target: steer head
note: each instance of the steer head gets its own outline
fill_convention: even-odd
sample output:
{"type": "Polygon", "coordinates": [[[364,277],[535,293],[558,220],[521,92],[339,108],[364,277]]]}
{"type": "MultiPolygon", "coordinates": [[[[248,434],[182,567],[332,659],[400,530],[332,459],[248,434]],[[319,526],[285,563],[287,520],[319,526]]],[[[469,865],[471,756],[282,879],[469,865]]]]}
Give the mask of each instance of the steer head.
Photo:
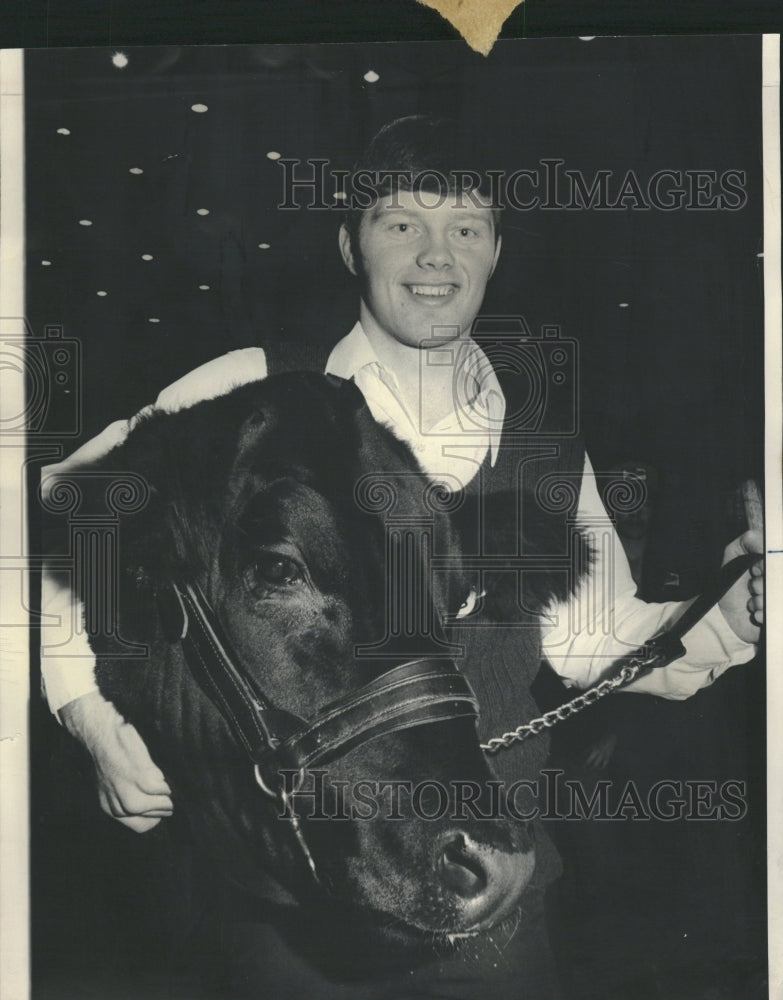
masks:
{"type": "Polygon", "coordinates": [[[268,757],[262,766],[267,786],[283,780],[300,786],[281,817],[281,802],[260,790],[251,760],[217,705],[195,681],[180,644],[164,637],[159,602],[172,581],[199,585],[250,683],[271,705],[300,720],[311,720],[325,708],[405,661],[450,652],[438,620],[465,603],[467,592],[445,502],[419,470],[408,448],[374,422],[356,386],[327,376],[289,374],[270,378],[175,414],[152,413],[103,462],[104,473],[131,472],[146,479],[150,492],[147,506],[123,520],[120,528],[119,625],[113,638],[96,638],[100,687],[142,734],[172,787],[176,815],[186,816],[192,835],[234,881],[263,897],[273,886],[300,903],[327,899],[363,915],[363,923],[401,941],[444,940],[479,934],[512,913],[533,869],[533,851],[523,827],[498,816],[485,820],[456,811],[456,781],[485,790],[492,776],[479,747],[473,718],[463,716],[383,733],[323,762],[314,774],[279,776],[268,757]],[[145,644],[149,654],[141,659],[117,657],[119,644],[145,644]],[[431,551],[447,556],[453,572],[429,573],[431,551]],[[301,848],[303,841],[315,867],[316,881],[301,848]]]}

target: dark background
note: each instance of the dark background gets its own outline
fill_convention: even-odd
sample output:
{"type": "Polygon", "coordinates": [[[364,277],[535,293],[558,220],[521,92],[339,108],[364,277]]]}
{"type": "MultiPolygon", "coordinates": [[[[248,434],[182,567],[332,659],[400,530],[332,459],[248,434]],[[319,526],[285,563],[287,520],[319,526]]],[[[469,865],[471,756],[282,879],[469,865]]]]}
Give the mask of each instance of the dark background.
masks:
{"type": "MultiPolygon", "coordinates": [[[[337,213],[279,212],[281,167],[265,156],[271,149],[293,157],[321,156],[346,169],[369,136],[390,117],[420,111],[446,111],[473,125],[477,143],[499,167],[535,167],[543,156],[561,157],[569,168],[648,176],[657,169],[745,169],[750,200],[741,211],[506,212],[503,254],[484,307],[488,315],[523,314],[533,330],[553,323],[578,344],[581,428],[599,468],[629,457],[654,463],[662,475],[654,555],[657,591],[675,598],[695,592],[719,561],[723,545],[741,529],[731,510],[732,492],[745,477],[761,473],[763,430],[762,227],[759,37],[501,41],[487,61],[459,43],[377,47],[366,42],[369,4],[350,33],[336,17],[357,4],[319,5],[319,20],[308,21],[309,4],[292,4],[287,24],[266,23],[266,39],[359,37],[357,45],[186,49],[172,44],[136,50],[128,44],[175,28],[151,9],[145,26],[115,3],[110,16],[97,4],[82,38],[112,47],[32,52],[27,55],[28,318],[37,336],[51,323],[82,344],[82,436],[150,402],[161,388],[202,361],[237,346],[336,342],[355,321],[357,290],[340,263],[336,245],[337,213]],[[125,70],[110,61],[117,48],[129,57],[125,70]],[[380,76],[375,84],[362,79],[370,68],[380,76]]],[[[650,700],[627,738],[626,765],[670,776],[673,757],[693,778],[724,774],[752,780],[752,823],[695,837],[692,828],[635,864],[639,844],[610,845],[626,854],[613,892],[637,900],[652,888],[637,874],[650,864],[671,873],[650,903],[652,943],[663,968],[707,966],[735,943],[732,970],[763,964],[762,697],[762,672],[742,668],[683,707],[650,700]],[[697,929],[698,955],[682,944],[684,925],[697,929]]],[[[61,793],[64,764],[58,734],[40,719],[36,868],[39,974],[97,957],[110,970],[150,944],[142,930],[150,901],[115,863],[123,855],[139,866],[161,863],[147,843],[96,816],[95,830],[84,832],[83,818],[93,808],[86,766],[81,796],[61,793]]],[[[62,44],[80,23],[79,4],[65,13],[50,3],[46,40],[30,14],[16,22],[27,44],[62,44]]],[[[241,40],[233,17],[244,5],[226,5],[220,32],[183,20],[176,41],[241,40]]],[[[406,31],[450,37],[437,14],[415,7],[406,31]]],[[[513,15],[507,31],[532,34],[535,13],[563,5],[530,4],[513,15]]],[[[609,890],[592,923],[608,936],[619,933],[609,890]]],[[[639,11],[634,30],[655,29],[657,14],[639,11]]]]}

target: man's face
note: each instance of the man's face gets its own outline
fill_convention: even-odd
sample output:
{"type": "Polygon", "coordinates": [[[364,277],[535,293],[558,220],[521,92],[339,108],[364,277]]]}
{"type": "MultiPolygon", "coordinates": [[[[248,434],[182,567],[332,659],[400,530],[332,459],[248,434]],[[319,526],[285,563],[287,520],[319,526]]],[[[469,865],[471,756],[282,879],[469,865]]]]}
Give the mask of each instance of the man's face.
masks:
{"type": "Polygon", "coordinates": [[[398,191],[381,199],[363,214],[358,232],[358,246],[352,246],[346,228],[341,229],[340,243],[345,263],[362,281],[361,321],[368,335],[383,334],[407,346],[419,347],[423,341],[434,339],[453,339],[469,332],[483,301],[486,284],[494,269],[500,249],[500,239],[496,241],[491,208],[471,204],[469,199],[449,195],[438,207],[426,207],[441,200],[434,193],[398,191]]]}

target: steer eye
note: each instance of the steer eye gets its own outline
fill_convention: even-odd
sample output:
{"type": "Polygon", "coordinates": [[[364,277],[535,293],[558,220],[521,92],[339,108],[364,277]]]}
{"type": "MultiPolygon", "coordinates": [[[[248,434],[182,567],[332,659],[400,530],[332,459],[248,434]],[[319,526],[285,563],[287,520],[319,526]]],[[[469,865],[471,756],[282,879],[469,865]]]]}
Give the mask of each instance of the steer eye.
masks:
{"type": "Polygon", "coordinates": [[[251,591],[272,587],[284,587],[299,583],[304,579],[302,569],[293,559],[276,552],[259,553],[248,567],[245,574],[246,581],[251,591]]]}
{"type": "Polygon", "coordinates": [[[469,593],[461,605],[455,616],[458,619],[466,617],[474,612],[478,606],[480,599],[485,596],[485,590],[479,593],[476,587],[472,587],[469,593]]]}

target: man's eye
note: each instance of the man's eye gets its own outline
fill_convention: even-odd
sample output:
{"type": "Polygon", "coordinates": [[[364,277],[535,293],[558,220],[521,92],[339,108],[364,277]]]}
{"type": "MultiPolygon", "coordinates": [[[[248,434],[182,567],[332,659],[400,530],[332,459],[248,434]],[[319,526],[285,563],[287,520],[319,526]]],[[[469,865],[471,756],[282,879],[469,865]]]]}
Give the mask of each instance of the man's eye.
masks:
{"type": "Polygon", "coordinates": [[[476,231],[467,227],[463,227],[458,230],[458,234],[461,238],[466,239],[471,239],[476,237],[476,231]]]}
{"type": "Polygon", "coordinates": [[[394,236],[405,236],[410,237],[416,233],[416,227],[412,224],[408,222],[390,222],[389,227],[389,232],[394,236]]]}
{"type": "Polygon", "coordinates": [[[302,582],[303,577],[301,568],[294,560],[276,553],[265,553],[258,556],[246,571],[246,579],[251,591],[268,586],[276,586],[281,587],[288,586],[302,582]]]}

